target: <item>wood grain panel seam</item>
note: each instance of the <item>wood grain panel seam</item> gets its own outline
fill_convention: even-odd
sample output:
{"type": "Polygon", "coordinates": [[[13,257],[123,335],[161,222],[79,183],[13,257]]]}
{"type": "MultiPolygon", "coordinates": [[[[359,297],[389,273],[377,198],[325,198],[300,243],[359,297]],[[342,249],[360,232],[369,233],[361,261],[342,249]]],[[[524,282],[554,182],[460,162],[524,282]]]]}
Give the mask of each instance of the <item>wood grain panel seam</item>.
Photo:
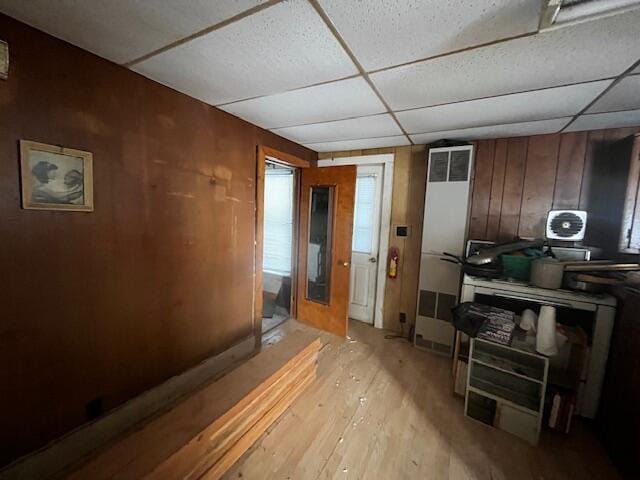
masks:
{"type": "MultiPolygon", "coordinates": [[[[563,135],[559,135],[558,144],[556,151],[555,169],[554,176],[554,184],[552,193],[551,198],[551,209],[554,209],[554,204],[558,179],[558,173],[560,157],[561,148],[562,148],[563,135]]],[[[546,227],[545,228],[544,236],[546,237],[546,227]]],[[[546,225],[546,219],[544,224],[546,225]]]]}
{"type": "Polygon", "coordinates": [[[519,239],[520,225],[521,219],[522,207],[524,200],[524,193],[525,179],[526,179],[529,166],[529,152],[530,144],[528,136],[526,139],[526,143],[524,163],[524,171],[522,179],[522,192],[520,198],[520,206],[518,212],[518,219],[517,228],[515,229],[516,235],[519,239]]]}
{"type": "Polygon", "coordinates": [[[499,240],[502,224],[502,216],[504,197],[504,193],[506,189],[505,187],[506,185],[507,171],[509,160],[509,149],[510,143],[507,138],[506,154],[505,163],[503,174],[503,178],[502,181],[503,185],[500,203],[500,212],[498,220],[497,235],[497,239],[499,240]]]}
{"type": "Polygon", "coordinates": [[[585,177],[588,172],[587,163],[587,159],[590,155],[593,147],[592,140],[592,134],[595,132],[601,133],[598,130],[594,131],[588,131],[587,136],[586,145],[584,158],[582,176],[581,181],[578,198],[578,208],[583,209],[583,193],[585,185],[585,177]]]}

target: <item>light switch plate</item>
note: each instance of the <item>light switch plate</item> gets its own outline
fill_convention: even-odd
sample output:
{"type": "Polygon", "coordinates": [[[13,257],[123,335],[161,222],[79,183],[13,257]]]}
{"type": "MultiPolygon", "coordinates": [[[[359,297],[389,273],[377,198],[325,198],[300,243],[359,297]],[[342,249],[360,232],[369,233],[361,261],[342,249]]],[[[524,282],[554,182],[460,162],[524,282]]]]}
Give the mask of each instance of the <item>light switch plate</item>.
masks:
{"type": "Polygon", "coordinates": [[[8,77],[9,61],[9,57],[8,44],[5,42],[0,40],[0,79],[6,80],[8,77]]]}

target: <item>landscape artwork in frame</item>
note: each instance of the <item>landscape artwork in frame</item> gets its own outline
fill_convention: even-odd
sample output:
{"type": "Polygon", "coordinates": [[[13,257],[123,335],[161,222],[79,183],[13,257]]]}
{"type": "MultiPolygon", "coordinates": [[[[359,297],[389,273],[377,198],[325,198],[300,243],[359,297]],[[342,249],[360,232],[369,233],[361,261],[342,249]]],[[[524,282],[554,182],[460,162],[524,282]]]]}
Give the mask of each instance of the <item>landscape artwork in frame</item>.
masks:
{"type": "Polygon", "coordinates": [[[92,153],[24,140],[20,140],[20,149],[21,178],[22,192],[22,208],[27,209],[81,211],[93,211],[93,174],[92,153]]]}

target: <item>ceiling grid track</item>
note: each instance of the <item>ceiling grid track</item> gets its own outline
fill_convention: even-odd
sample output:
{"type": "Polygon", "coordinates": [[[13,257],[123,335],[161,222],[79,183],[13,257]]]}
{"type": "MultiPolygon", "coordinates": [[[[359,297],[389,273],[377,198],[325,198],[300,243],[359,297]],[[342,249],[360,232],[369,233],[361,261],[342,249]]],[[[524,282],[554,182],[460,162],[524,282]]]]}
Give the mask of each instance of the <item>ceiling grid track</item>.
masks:
{"type": "MultiPolygon", "coordinates": [[[[482,100],[505,97],[525,93],[530,93],[554,89],[563,87],[581,85],[611,80],[617,82],[618,77],[609,77],[585,82],[578,82],[547,87],[538,88],[529,90],[517,91],[504,94],[493,95],[473,98],[451,102],[424,105],[405,109],[399,109],[392,112],[396,113],[403,113],[427,108],[447,106],[482,100]]],[[[265,95],[255,97],[221,104],[215,106],[220,107],[257,99],[268,97],[282,93],[286,93],[305,89],[320,85],[324,85],[344,80],[360,77],[362,75],[358,74],[341,79],[324,82],[312,85],[289,90],[275,94],[265,95]]],[[[329,120],[303,123],[273,127],[267,127],[271,130],[329,123],[345,120],[350,120],[364,117],[363,115],[359,115],[329,120]]],[[[548,117],[541,120],[553,120],[563,117],[548,117]]],[[[522,123],[519,121],[506,122],[503,124],[509,124],[522,123]]],[[[491,126],[491,123],[486,125],[478,125],[476,127],[491,126]]],[[[435,132],[420,132],[415,135],[427,133],[437,133],[435,132]]],[[[372,114],[367,116],[379,115],[377,114],[372,114]]],[[[628,76],[639,75],[639,74],[634,74],[628,76]]],[[[606,112],[597,112],[601,114],[606,112]]],[[[606,93],[607,89],[602,94],[606,93]]]]}
{"type": "Polygon", "coordinates": [[[221,12],[216,5],[181,9],[111,6],[94,15],[100,0],[89,0],[82,6],[66,0],[57,8],[49,8],[46,0],[33,0],[32,6],[11,6],[11,0],[0,0],[4,13],[172,88],[298,143],[323,148],[371,143],[424,144],[440,137],[467,140],[588,130],[640,123],[640,100],[636,94],[640,81],[640,62],[637,58],[640,0],[627,8],[552,23],[562,0],[535,0],[508,0],[496,0],[488,18],[481,0],[465,0],[470,10],[460,17],[450,17],[445,7],[435,12],[419,4],[393,5],[385,0],[368,0],[371,4],[344,5],[340,2],[317,0],[220,0],[221,12]],[[234,79],[250,78],[258,66],[233,69],[223,79],[217,78],[218,63],[206,63],[200,55],[218,41],[263,42],[273,41],[274,53],[291,47],[262,34],[268,31],[280,39],[298,38],[306,48],[295,50],[282,63],[297,71],[297,76],[262,86],[258,78],[231,89],[234,79]],[[465,39],[463,34],[474,18],[483,20],[489,31],[465,39]],[[126,36],[132,25],[149,16],[149,35],[126,36]],[[181,72],[188,71],[197,62],[209,67],[193,73],[200,83],[192,87],[181,72]],[[326,67],[336,64],[336,70],[312,69],[312,53],[326,60],[326,67]],[[261,33],[263,16],[279,27],[261,33]],[[424,21],[435,21],[433,32],[424,33],[424,21]],[[115,40],[101,51],[96,40],[115,40]],[[303,18],[299,30],[295,23],[282,23],[287,19],[303,18]],[[194,59],[184,60],[183,47],[194,59]],[[86,20],[66,24],[64,18],[86,20]],[[162,34],[168,22],[177,23],[162,34]],[[399,20],[386,17],[397,12],[399,20]],[[396,31],[401,23],[407,31],[396,31]]]}
{"type": "Polygon", "coordinates": [[[407,132],[399,121],[395,113],[390,107],[370,78],[368,74],[362,65],[353,53],[346,42],[342,37],[333,23],[324,10],[320,5],[317,0],[308,0],[319,15],[355,65],[362,76],[380,100],[401,131],[411,145],[413,145],[413,142],[407,132]]]}
{"type": "Polygon", "coordinates": [[[231,105],[248,101],[255,100],[285,93],[293,92],[303,90],[309,88],[326,85],[356,78],[361,77],[360,73],[359,73],[331,80],[324,81],[311,84],[300,87],[298,87],[269,94],[259,95],[252,97],[235,100],[214,105],[216,107],[221,107],[231,105]]]}
{"type": "Polygon", "coordinates": [[[144,61],[182,45],[204,36],[212,32],[234,23],[284,1],[285,0],[269,0],[269,1],[239,13],[227,19],[173,42],[139,57],[122,64],[122,66],[129,68],[144,61]]]}
{"type": "Polygon", "coordinates": [[[626,78],[633,76],[632,72],[640,66],[640,59],[639,59],[634,63],[627,69],[619,75],[616,79],[587,105],[573,117],[565,127],[561,129],[559,133],[563,132],[581,116],[586,114],[586,112],[611,90],[623,80],[626,78]]]}

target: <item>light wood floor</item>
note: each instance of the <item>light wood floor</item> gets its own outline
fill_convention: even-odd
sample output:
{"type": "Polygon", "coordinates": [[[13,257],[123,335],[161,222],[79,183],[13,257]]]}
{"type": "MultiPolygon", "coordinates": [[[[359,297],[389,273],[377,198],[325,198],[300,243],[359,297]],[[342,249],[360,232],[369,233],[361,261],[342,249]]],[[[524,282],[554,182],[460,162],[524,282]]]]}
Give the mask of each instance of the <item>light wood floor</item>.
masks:
{"type": "MultiPolygon", "coordinates": [[[[569,437],[545,431],[538,448],[532,447],[517,438],[463,417],[463,401],[450,395],[448,359],[415,349],[405,339],[384,340],[384,332],[357,322],[351,322],[349,341],[326,334],[321,335],[324,346],[320,354],[318,378],[296,402],[254,445],[223,478],[230,479],[437,479],[508,479],[529,480],[618,478],[604,451],[584,423],[577,421],[569,437]]],[[[266,343],[272,343],[292,329],[306,328],[292,320],[269,333],[266,343]]]]}

